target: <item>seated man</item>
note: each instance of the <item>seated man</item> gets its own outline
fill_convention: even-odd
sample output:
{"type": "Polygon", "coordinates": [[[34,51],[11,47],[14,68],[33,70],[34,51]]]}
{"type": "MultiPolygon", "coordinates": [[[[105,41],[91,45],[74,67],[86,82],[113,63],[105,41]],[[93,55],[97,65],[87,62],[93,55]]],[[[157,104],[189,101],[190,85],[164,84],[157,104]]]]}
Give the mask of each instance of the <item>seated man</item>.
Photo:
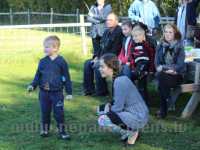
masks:
{"type": "Polygon", "coordinates": [[[105,31],[101,40],[100,48],[96,56],[93,57],[93,59],[87,60],[84,65],[84,75],[83,80],[84,95],[91,95],[95,94],[98,96],[104,96],[108,94],[107,84],[105,80],[105,79],[102,78],[99,71],[99,61],[98,61],[101,56],[107,53],[112,53],[118,56],[121,49],[123,36],[121,28],[118,24],[118,18],[116,14],[112,13],[110,13],[107,18],[106,23],[106,25],[108,29],[105,31]],[[94,75],[95,73],[96,87],[95,89],[94,80],[94,75]]]}

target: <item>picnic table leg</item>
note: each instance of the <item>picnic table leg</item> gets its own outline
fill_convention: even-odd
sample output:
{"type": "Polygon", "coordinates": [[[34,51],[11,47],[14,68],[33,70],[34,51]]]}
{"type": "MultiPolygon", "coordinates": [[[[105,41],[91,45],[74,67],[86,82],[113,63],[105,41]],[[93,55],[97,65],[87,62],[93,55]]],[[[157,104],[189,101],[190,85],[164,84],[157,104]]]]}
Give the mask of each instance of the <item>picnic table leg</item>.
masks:
{"type": "MultiPolygon", "coordinates": [[[[198,105],[198,104],[200,100],[200,91],[197,91],[193,93],[191,98],[190,99],[183,112],[182,113],[181,119],[182,118],[186,118],[190,117],[195,110],[198,105]]],[[[200,72],[200,63],[196,63],[195,72],[195,84],[199,84],[200,72]]]]}
{"type": "Polygon", "coordinates": [[[192,96],[190,100],[182,113],[182,117],[181,115],[182,118],[186,118],[190,117],[195,110],[198,105],[200,97],[200,93],[195,92],[192,96]]]}

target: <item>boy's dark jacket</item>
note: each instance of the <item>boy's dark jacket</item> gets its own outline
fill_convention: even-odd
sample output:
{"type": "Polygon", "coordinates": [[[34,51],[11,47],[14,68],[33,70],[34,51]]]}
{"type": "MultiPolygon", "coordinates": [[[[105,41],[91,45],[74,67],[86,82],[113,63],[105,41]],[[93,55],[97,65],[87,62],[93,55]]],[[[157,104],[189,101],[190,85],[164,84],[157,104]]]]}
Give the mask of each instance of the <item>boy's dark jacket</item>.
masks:
{"type": "Polygon", "coordinates": [[[62,56],[59,56],[53,60],[48,56],[42,58],[39,63],[38,68],[33,81],[31,84],[35,89],[38,86],[43,90],[54,92],[63,90],[63,87],[65,87],[66,93],[70,95],[72,94],[72,85],[70,77],[68,65],[67,63],[62,56]]]}

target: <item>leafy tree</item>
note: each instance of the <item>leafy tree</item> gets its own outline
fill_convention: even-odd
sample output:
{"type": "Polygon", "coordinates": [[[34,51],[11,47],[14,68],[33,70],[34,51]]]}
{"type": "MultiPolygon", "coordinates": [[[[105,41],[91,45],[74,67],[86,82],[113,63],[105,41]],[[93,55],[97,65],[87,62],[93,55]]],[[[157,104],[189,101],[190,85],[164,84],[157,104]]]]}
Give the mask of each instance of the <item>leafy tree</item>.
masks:
{"type": "MultiPolygon", "coordinates": [[[[26,10],[29,8],[33,11],[50,11],[50,8],[55,8],[53,9],[57,12],[70,13],[74,13],[77,8],[79,9],[81,13],[87,13],[88,11],[86,6],[85,1],[89,7],[90,6],[96,1],[94,0],[1,0],[0,3],[0,11],[10,10],[8,9],[12,8],[17,11],[21,11],[26,10]]],[[[175,11],[178,5],[178,0],[154,0],[163,16],[173,16],[175,15],[175,11]]],[[[117,12],[118,15],[123,16],[127,16],[128,9],[130,5],[134,0],[107,0],[107,2],[111,3],[113,8],[114,12],[117,12]]],[[[200,11],[200,8],[197,10],[200,11]]]]}

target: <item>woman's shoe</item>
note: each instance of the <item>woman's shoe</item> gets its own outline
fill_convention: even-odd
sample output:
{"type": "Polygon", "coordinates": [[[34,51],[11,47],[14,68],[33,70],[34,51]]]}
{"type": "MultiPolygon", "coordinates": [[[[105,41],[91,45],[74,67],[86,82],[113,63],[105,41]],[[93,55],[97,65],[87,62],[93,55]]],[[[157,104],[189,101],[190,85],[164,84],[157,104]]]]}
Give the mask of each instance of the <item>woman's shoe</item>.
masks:
{"type": "Polygon", "coordinates": [[[139,131],[135,131],[137,132],[131,132],[133,133],[129,134],[127,142],[128,147],[130,144],[130,146],[135,144],[136,141],[139,137],[139,131]]]}
{"type": "Polygon", "coordinates": [[[120,139],[122,142],[126,143],[128,139],[128,133],[126,133],[122,135],[120,139]]]}

